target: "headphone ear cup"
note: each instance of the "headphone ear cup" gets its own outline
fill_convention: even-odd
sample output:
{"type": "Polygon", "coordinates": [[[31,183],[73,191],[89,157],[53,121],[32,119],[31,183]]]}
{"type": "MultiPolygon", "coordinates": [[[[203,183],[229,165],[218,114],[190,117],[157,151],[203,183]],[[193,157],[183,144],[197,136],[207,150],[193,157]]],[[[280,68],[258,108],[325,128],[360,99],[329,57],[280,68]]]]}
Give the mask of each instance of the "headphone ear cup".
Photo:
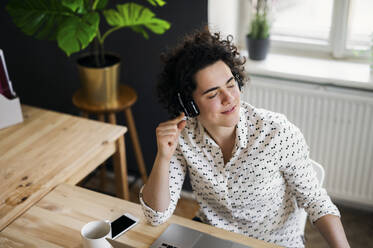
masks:
{"type": "Polygon", "coordinates": [[[189,117],[193,117],[198,116],[200,112],[198,107],[193,100],[186,101],[182,99],[182,97],[180,93],[178,91],[177,96],[178,94],[178,99],[181,110],[185,113],[185,115],[189,117]]]}
{"type": "Polygon", "coordinates": [[[234,76],[237,83],[240,91],[241,91],[242,87],[242,80],[240,76],[238,75],[240,74],[235,73],[234,76]]]}
{"type": "Polygon", "coordinates": [[[185,105],[183,101],[180,93],[178,92],[177,94],[179,103],[180,111],[184,112],[186,116],[189,116],[189,111],[188,113],[187,105],[185,105]]]}
{"type": "Polygon", "coordinates": [[[195,103],[194,100],[192,100],[187,103],[187,107],[189,112],[189,116],[192,117],[198,116],[200,112],[199,113],[199,109],[198,107],[195,103]]]}

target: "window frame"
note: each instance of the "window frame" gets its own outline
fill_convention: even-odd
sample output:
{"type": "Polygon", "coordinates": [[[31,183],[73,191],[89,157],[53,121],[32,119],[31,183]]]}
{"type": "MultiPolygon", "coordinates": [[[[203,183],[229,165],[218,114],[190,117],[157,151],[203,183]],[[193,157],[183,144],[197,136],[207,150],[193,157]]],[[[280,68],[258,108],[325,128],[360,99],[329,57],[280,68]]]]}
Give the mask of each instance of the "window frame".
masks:
{"type": "MultiPolygon", "coordinates": [[[[273,37],[271,39],[271,48],[276,52],[286,53],[289,54],[293,53],[314,54],[315,52],[321,56],[331,56],[336,59],[350,59],[363,62],[367,62],[369,59],[369,50],[357,49],[347,49],[347,42],[348,34],[349,14],[352,0],[333,0],[332,19],[328,42],[323,43],[322,41],[318,42],[312,42],[312,40],[305,40],[294,38],[285,39],[280,40],[273,37]]],[[[241,6],[243,10],[247,5],[241,0],[241,6]]],[[[248,20],[247,17],[242,18],[242,10],[241,12],[240,20],[248,20]]],[[[241,46],[244,44],[241,41],[241,46]]]]}

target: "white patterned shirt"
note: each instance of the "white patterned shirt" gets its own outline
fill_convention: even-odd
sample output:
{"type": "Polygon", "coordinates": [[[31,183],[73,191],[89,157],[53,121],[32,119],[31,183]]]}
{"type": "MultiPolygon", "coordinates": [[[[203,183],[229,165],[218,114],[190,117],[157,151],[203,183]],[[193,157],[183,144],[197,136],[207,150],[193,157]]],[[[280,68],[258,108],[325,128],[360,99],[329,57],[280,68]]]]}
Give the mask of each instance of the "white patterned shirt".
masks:
{"type": "Polygon", "coordinates": [[[188,170],[194,195],[200,207],[198,215],[202,221],[214,226],[287,247],[304,247],[303,239],[304,229],[299,224],[300,208],[304,208],[313,223],[322,216],[329,214],[340,216],[338,209],[331,201],[325,190],[319,184],[309,158],[309,149],[302,134],[298,128],[287,120],[284,115],[266,110],[256,108],[241,101],[240,118],[236,128],[236,139],[231,158],[225,165],[221,149],[203,128],[196,118],[189,119],[179,138],[179,144],[170,162],[169,176],[170,194],[170,206],[163,212],[155,211],[145,204],[140,193],[140,200],[145,217],[151,224],[156,225],[163,223],[172,215],[178,201],[186,173],[188,170]]]}

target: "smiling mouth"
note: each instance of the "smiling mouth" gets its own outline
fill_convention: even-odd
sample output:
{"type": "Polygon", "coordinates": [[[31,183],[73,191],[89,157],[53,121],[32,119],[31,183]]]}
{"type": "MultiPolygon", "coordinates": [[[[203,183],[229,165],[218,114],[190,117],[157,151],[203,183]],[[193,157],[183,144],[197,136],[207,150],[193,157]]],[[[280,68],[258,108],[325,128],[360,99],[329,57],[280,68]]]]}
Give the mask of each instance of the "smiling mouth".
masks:
{"type": "Polygon", "coordinates": [[[229,114],[233,112],[234,112],[234,111],[236,107],[237,106],[233,106],[232,108],[226,111],[222,112],[222,114],[229,114]]]}

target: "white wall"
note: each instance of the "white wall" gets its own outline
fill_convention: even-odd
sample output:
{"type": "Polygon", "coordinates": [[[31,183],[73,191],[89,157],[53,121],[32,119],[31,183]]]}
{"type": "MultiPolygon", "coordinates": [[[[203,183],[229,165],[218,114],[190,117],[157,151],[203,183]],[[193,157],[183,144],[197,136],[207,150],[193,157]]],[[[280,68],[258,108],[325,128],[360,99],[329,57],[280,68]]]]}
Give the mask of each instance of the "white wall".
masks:
{"type": "Polygon", "coordinates": [[[229,34],[233,35],[235,44],[236,42],[237,32],[238,10],[239,4],[239,0],[208,0],[208,21],[209,27],[211,32],[217,31],[221,32],[225,36],[229,34]]]}
{"type": "Polygon", "coordinates": [[[224,36],[229,34],[233,35],[235,45],[239,47],[239,49],[245,49],[245,36],[248,32],[249,26],[249,16],[248,14],[250,10],[248,0],[208,0],[208,19],[209,27],[211,31],[220,31],[224,36]]]}

